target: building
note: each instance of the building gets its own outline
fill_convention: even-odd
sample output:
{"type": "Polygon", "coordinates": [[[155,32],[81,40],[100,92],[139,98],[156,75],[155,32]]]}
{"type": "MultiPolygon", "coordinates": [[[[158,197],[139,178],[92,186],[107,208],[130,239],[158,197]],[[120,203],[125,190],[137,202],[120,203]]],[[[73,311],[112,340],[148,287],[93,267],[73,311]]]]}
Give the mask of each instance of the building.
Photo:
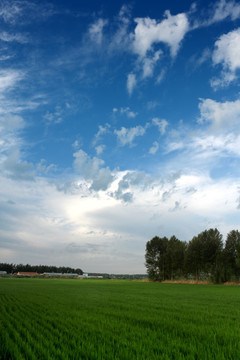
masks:
{"type": "Polygon", "coordinates": [[[16,274],[16,275],[21,276],[33,276],[40,275],[36,272],[19,272],[17,273],[16,274]]]}

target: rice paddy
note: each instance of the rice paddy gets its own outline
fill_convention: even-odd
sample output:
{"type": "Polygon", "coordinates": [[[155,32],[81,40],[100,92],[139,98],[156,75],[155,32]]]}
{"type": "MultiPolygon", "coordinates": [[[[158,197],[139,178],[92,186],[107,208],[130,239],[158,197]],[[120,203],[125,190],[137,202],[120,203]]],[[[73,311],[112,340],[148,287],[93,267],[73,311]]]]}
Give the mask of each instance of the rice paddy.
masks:
{"type": "Polygon", "coordinates": [[[127,281],[95,280],[25,279],[0,278],[0,356],[2,360],[15,359],[19,360],[52,359],[84,359],[88,360],[107,359],[115,360],[140,359],[154,359],[178,360],[185,359],[208,360],[240,359],[240,286],[169,284],[127,281]]]}

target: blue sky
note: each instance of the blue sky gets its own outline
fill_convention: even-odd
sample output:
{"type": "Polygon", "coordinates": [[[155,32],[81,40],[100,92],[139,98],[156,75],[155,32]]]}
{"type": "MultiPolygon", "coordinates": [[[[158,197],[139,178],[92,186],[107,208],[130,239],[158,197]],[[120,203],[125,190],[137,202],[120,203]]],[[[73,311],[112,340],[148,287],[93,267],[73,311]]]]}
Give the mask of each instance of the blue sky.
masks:
{"type": "Polygon", "coordinates": [[[88,272],[133,273],[144,273],[145,243],[154,236],[174,236],[187,241],[200,232],[211,227],[217,227],[225,237],[230,230],[239,229],[240,207],[240,82],[240,2],[232,0],[206,1],[131,2],[111,1],[1,1],[0,2],[0,170],[0,262],[61,265],[79,267],[88,272]]]}

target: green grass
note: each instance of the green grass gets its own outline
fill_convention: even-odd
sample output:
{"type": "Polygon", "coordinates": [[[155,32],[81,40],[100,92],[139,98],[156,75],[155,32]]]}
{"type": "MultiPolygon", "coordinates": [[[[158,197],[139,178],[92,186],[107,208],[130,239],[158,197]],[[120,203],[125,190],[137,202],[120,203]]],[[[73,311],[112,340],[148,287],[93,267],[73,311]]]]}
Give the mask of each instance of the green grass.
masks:
{"type": "Polygon", "coordinates": [[[122,360],[133,359],[167,359],[171,360],[192,359],[216,359],[220,360],[229,359],[236,360],[240,359],[240,287],[233,286],[171,284],[150,283],[127,281],[95,280],[25,279],[8,279],[0,278],[0,358],[17,360],[54,359],[87,359],[91,360],[100,359],[122,360]]]}

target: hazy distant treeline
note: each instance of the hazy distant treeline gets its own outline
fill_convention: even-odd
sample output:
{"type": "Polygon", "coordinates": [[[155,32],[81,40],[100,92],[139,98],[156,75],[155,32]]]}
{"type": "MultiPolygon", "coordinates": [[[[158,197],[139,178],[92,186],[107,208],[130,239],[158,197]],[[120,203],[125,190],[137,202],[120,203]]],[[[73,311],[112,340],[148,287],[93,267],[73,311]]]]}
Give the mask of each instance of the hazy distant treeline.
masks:
{"type": "Polygon", "coordinates": [[[33,272],[42,273],[46,272],[59,273],[76,273],[82,276],[83,272],[80,268],[62,267],[53,266],[45,265],[33,265],[25,264],[27,265],[22,264],[18,264],[0,263],[0,271],[7,271],[7,273],[26,272],[33,272]]]}
{"type": "Polygon", "coordinates": [[[228,233],[225,243],[223,241],[223,237],[217,229],[208,229],[195,236],[188,242],[182,241],[173,236],[169,239],[165,237],[161,237],[156,236],[146,243],[146,254],[145,252],[146,265],[149,278],[156,281],[161,281],[171,279],[176,279],[182,277],[200,279],[209,279],[216,283],[226,282],[231,280],[235,281],[240,279],[240,232],[237,230],[233,230],[228,233]]]}

